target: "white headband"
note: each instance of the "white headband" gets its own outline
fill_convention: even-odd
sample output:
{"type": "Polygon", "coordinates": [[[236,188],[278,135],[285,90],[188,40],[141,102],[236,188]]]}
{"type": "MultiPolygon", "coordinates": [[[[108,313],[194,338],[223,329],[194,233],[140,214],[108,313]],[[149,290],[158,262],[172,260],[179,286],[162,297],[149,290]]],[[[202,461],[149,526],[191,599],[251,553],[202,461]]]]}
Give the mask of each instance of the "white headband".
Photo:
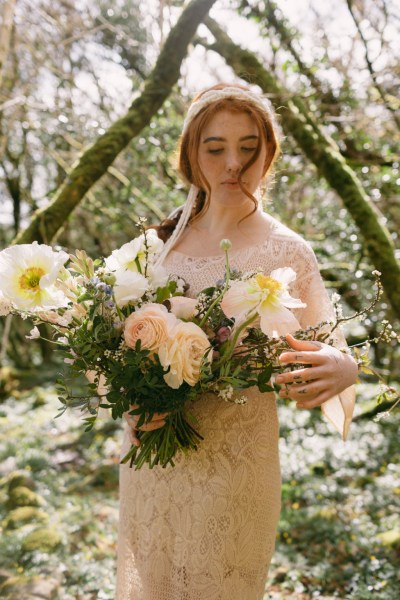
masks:
{"type": "MultiPolygon", "coordinates": [[[[233,86],[217,90],[210,90],[204,93],[195,101],[190,106],[186,117],[183,124],[182,136],[185,134],[189,125],[198,114],[207,106],[222,99],[231,98],[236,98],[244,100],[255,106],[262,111],[271,123],[277,137],[279,134],[279,130],[275,120],[273,108],[269,100],[265,97],[257,95],[237,87],[233,86]]],[[[193,183],[190,187],[187,199],[184,205],[173,210],[168,217],[169,219],[174,217],[179,210],[183,210],[180,218],[172,234],[165,244],[163,250],[157,258],[156,264],[160,265],[173,247],[183,232],[189,220],[197,197],[200,190],[193,183]]]]}

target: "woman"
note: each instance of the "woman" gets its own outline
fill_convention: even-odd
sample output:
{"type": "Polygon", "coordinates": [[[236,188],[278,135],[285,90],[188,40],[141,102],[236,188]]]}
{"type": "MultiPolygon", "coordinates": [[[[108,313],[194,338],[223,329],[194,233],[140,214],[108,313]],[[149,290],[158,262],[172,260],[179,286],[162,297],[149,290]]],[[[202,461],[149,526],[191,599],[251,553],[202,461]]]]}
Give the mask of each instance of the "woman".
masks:
{"type": "MultiPolygon", "coordinates": [[[[222,402],[206,394],[192,406],[204,439],[198,451],[178,458],[175,468],[134,470],[121,465],[121,499],[117,588],[117,600],[259,600],[263,598],[268,569],[273,551],[280,508],[280,476],[278,450],[278,422],[274,393],[262,394],[252,387],[247,393],[248,401],[244,406],[222,402]]],[[[312,249],[299,236],[262,211],[258,198],[259,187],[268,175],[279,152],[277,130],[269,104],[261,97],[240,86],[228,86],[221,84],[200,94],[189,108],[181,139],[179,165],[182,175],[191,185],[186,205],[159,226],[159,236],[167,240],[161,260],[168,270],[183,277],[190,285],[189,295],[194,295],[224,276],[224,257],[219,245],[221,238],[229,238],[232,243],[230,263],[241,271],[261,270],[267,274],[278,267],[291,266],[298,275],[290,293],[307,304],[306,308],[296,310],[296,316],[303,327],[321,322],[332,313],[312,249]]],[[[299,409],[309,409],[322,405],[324,413],[346,437],[354,403],[351,387],[357,377],[357,365],[350,356],[329,345],[298,341],[288,336],[293,351],[281,354],[282,363],[310,364],[311,368],[300,368],[278,376],[278,383],[283,383],[280,396],[293,399],[299,409]]],[[[130,442],[139,443],[135,435],[136,419],[128,416],[128,427],[122,452],[127,452],[130,442]]],[[[162,426],[164,415],[157,415],[143,430],[162,426]]]]}

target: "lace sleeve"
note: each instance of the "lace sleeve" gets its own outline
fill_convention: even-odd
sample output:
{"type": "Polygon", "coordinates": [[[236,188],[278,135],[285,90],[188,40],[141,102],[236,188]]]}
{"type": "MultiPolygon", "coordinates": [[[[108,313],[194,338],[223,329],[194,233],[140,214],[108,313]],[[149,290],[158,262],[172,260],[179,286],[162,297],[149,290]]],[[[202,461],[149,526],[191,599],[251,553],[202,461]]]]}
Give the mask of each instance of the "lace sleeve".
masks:
{"type": "MultiPolygon", "coordinates": [[[[325,321],[333,320],[334,314],[331,302],[322,280],[315,255],[310,246],[305,241],[302,245],[302,252],[297,253],[297,264],[292,265],[297,274],[295,289],[298,297],[307,304],[306,308],[297,311],[296,315],[302,327],[313,326],[325,321]]],[[[355,387],[351,386],[322,404],[321,409],[324,415],[342,435],[343,441],[347,438],[355,403],[355,387]]],[[[344,335],[340,330],[336,330],[333,336],[333,344],[340,349],[346,349],[347,345],[344,335]]]]}

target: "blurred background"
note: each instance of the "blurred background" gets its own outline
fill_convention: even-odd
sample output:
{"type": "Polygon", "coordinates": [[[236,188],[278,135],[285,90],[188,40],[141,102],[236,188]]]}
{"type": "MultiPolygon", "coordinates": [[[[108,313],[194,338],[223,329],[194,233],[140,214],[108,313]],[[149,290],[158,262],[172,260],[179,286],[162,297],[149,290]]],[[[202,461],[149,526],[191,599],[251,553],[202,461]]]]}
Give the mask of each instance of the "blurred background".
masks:
{"type": "MultiPolygon", "coordinates": [[[[185,53],[178,60],[167,41],[191,2],[164,0],[0,0],[0,251],[15,241],[46,241],[69,251],[84,249],[94,258],[105,255],[137,235],[135,224],[142,215],[155,224],[186,199],[186,188],[175,170],[175,153],[185,113],[194,93],[217,82],[244,82],[264,91],[276,109],[283,132],[282,155],[269,182],[265,209],[312,243],[328,290],[340,293],[346,315],[368,304],[374,295],[372,270],[383,270],[384,295],[372,314],[361,323],[353,321],[346,331],[350,345],[375,338],[386,318],[399,330],[400,302],[399,46],[400,12],[395,0],[338,0],[334,3],[314,0],[238,1],[216,0],[210,8],[208,20],[201,19],[185,53]],[[163,87],[162,76],[155,89],[164,97],[147,120],[135,112],[136,125],[108,163],[96,162],[96,143],[102,138],[107,145],[110,128],[136,106],[160,56],[169,52],[179,68],[179,75],[163,87]],[[65,213],[46,213],[47,207],[62,202],[65,213]],[[89,183],[83,192],[78,183],[86,177],[89,183]]],[[[49,342],[25,340],[33,324],[13,318],[0,316],[0,598],[59,598],[63,600],[113,599],[118,508],[118,469],[121,424],[102,420],[91,433],[83,433],[82,415],[71,413],[55,420],[59,405],[54,384],[62,365],[49,342]]],[[[349,442],[343,443],[316,411],[307,415],[284,403],[280,406],[283,509],[266,599],[398,599],[400,551],[398,410],[384,416],[392,404],[373,376],[364,376],[358,388],[357,411],[349,442]]],[[[399,390],[400,354],[397,342],[370,346],[371,361],[389,385],[399,390]]]]}

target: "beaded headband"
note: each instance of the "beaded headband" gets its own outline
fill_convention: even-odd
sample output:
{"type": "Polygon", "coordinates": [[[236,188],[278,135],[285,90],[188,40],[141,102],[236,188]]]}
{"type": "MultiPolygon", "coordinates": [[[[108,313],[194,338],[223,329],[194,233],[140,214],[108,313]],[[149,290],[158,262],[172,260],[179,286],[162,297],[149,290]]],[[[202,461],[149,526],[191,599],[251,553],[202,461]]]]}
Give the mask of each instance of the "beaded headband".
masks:
{"type": "MultiPolygon", "coordinates": [[[[222,99],[235,98],[246,101],[256,107],[263,112],[266,118],[270,121],[276,136],[279,136],[279,130],[275,120],[274,112],[270,101],[266,98],[234,86],[230,86],[219,90],[210,90],[205,92],[196,100],[190,106],[183,124],[182,136],[184,136],[190,124],[197,115],[207,106],[222,99]]],[[[193,207],[199,192],[199,188],[193,184],[190,187],[187,199],[183,207],[179,207],[173,210],[168,219],[175,217],[178,211],[183,210],[180,218],[172,234],[165,244],[163,250],[160,254],[157,260],[157,265],[161,264],[169,252],[174,246],[186,227],[191,215],[193,207]]]]}

